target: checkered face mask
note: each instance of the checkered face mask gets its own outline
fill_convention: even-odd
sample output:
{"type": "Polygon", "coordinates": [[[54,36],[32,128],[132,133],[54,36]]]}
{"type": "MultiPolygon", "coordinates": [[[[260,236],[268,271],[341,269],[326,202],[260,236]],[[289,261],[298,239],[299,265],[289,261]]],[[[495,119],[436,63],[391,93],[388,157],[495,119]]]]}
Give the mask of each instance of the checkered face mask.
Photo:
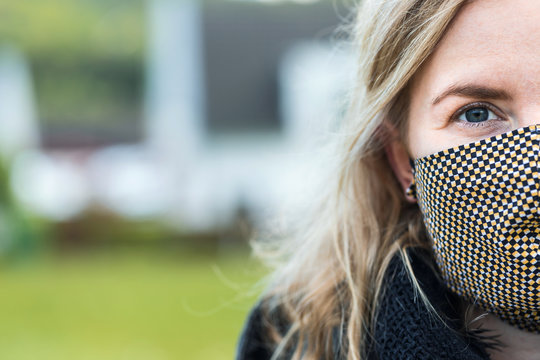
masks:
{"type": "Polygon", "coordinates": [[[456,147],[414,160],[415,193],[428,232],[433,242],[435,257],[445,282],[451,290],[515,326],[533,332],[540,333],[540,213],[540,125],[533,125],[472,143],[456,147]]]}

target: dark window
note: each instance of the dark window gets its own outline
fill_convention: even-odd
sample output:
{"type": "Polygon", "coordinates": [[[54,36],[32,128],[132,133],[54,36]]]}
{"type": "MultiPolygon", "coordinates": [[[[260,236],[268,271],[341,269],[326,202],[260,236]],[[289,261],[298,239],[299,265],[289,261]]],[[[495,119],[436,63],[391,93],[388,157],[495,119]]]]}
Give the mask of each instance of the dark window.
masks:
{"type": "Polygon", "coordinates": [[[254,132],[280,129],[278,82],[278,69],[280,61],[287,48],[301,40],[318,40],[327,39],[335,35],[338,22],[338,15],[330,0],[309,4],[284,3],[280,4],[267,4],[218,0],[205,2],[203,15],[206,70],[207,112],[208,127],[211,134],[254,132]]]}

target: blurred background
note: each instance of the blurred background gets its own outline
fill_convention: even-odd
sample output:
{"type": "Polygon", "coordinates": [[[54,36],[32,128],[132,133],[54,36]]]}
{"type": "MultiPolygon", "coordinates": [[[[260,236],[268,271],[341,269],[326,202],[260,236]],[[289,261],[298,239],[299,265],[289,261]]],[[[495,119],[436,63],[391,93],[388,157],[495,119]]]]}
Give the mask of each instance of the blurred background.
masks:
{"type": "Polygon", "coordinates": [[[310,202],[308,189],[322,177],[321,154],[325,138],[335,130],[346,107],[346,95],[354,78],[354,59],[345,35],[337,28],[349,17],[346,1],[328,0],[264,1],[216,0],[0,0],[0,319],[0,359],[231,359],[246,315],[259,295],[258,282],[268,271],[250,255],[248,239],[274,229],[282,214],[294,212],[310,202]]]}

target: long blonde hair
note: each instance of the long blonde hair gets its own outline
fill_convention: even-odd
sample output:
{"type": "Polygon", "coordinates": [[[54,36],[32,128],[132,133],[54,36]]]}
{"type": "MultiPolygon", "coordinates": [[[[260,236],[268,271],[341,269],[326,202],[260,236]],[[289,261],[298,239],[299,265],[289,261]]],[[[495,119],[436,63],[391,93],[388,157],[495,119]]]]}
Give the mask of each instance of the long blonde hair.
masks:
{"type": "MultiPolygon", "coordinates": [[[[287,353],[294,353],[293,359],[334,359],[336,336],[327,329],[339,328],[338,339],[342,355],[355,360],[364,358],[377,308],[377,300],[382,290],[383,277],[391,259],[409,246],[428,246],[418,207],[407,203],[402,190],[394,176],[384,151],[384,144],[390,140],[383,124],[387,121],[399,130],[402,138],[406,131],[408,104],[407,86],[411,78],[434,49],[465,0],[365,0],[358,6],[354,29],[354,45],[358,47],[359,64],[356,87],[340,142],[339,165],[335,180],[311,217],[292,239],[281,242],[278,253],[286,261],[277,265],[271,285],[265,293],[262,302],[270,324],[269,335],[275,342],[274,360],[287,353]],[[283,335],[278,324],[273,324],[271,315],[277,308],[290,326],[283,335]]],[[[254,244],[263,258],[269,251],[268,242],[254,244]]]]}

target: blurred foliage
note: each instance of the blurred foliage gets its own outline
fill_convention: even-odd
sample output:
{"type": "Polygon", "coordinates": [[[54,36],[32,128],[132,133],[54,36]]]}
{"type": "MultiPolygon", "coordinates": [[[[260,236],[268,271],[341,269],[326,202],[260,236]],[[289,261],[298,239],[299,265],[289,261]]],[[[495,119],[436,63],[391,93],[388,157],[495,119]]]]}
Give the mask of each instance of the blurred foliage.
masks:
{"type": "Polygon", "coordinates": [[[0,302],[2,321],[0,325],[0,359],[26,359],[59,360],[97,359],[210,360],[232,359],[238,338],[247,313],[259,294],[258,288],[253,286],[264,274],[263,268],[243,254],[218,258],[189,253],[180,257],[133,252],[120,254],[111,253],[77,258],[46,258],[28,265],[6,269],[0,272],[2,287],[0,302]]]}
{"type": "Polygon", "coordinates": [[[145,28],[140,25],[144,23],[144,0],[5,0],[0,3],[0,40],[5,43],[13,43],[28,55],[32,59],[61,59],[65,62],[77,63],[81,58],[96,60],[120,60],[133,61],[141,58],[143,51],[145,28]]]}
{"type": "Polygon", "coordinates": [[[35,218],[20,208],[11,191],[9,173],[6,160],[0,160],[0,262],[12,261],[27,257],[40,247],[43,242],[47,228],[46,223],[35,218]]]}
{"type": "Polygon", "coordinates": [[[142,118],[143,68],[141,62],[115,61],[89,61],[85,58],[76,64],[64,64],[56,62],[40,61],[34,61],[33,66],[38,105],[41,120],[44,125],[44,136],[49,138],[51,143],[66,140],[83,145],[85,140],[79,137],[106,137],[113,142],[121,142],[126,139],[135,141],[139,137],[142,118]],[[80,133],[78,138],[69,139],[74,133],[80,133]]]}
{"type": "Polygon", "coordinates": [[[129,142],[140,140],[142,113],[143,73],[145,34],[145,0],[8,0],[0,2],[0,44],[14,46],[28,58],[33,75],[39,115],[42,126],[44,146],[92,146],[106,143],[129,142]]]}
{"type": "Polygon", "coordinates": [[[85,251],[89,250],[118,249],[128,249],[140,248],[146,251],[165,250],[173,253],[198,252],[209,255],[218,253],[226,247],[231,248],[235,251],[240,251],[246,247],[248,235],[242,233],[234,223],[230,228],[217,231],[200,232],[195,234],[180,230],[177,224],[174,228],[157,219],[143,219],[131,220],[101,208],[93,208],[68,221],[55,224],[51,230],[54,238],[54,247],[63,250],[85,251]]]}

